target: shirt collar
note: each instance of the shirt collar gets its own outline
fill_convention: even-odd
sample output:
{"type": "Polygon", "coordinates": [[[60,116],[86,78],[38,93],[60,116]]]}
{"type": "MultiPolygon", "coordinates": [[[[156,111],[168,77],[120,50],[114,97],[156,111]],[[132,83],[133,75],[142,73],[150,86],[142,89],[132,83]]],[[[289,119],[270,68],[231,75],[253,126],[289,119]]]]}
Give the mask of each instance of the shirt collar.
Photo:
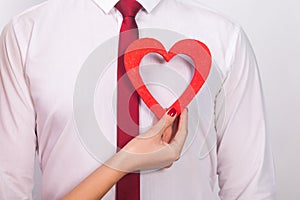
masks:
{"type": "MultiPolygon", "coordinates": [[[[106,14],[110,12],[113,8],[114,6],[118,1],[119,0],[94,0],[106,14]]],[[[137,0],[143,7],[149,13],[158,5],[161,0],[137,0]]]]}

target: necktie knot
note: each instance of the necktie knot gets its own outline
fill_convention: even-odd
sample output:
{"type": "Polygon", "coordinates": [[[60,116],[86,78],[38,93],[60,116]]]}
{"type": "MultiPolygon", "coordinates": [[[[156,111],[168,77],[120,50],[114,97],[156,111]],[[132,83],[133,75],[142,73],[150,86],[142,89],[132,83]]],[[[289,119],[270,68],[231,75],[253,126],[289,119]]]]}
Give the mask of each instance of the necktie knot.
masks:
{"type": "Polygon", "coordinates": [[[142,5],[138,2],[135,0],[120,0],[115,6],[120,12],[122,14],[123,18],[128,17],[132,17],[134,18],[138,12],[142,7],[142,5]]]}

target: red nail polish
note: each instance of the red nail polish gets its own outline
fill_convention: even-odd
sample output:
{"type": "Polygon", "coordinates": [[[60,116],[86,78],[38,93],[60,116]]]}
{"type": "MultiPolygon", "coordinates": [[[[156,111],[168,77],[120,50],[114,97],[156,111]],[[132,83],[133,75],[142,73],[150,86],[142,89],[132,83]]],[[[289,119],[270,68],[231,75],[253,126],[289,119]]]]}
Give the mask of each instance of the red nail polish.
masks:
{"type": "Polygon", "coordinates": [[[176,114],[177,113],[175,108],[173,108],[169,110],[167,114],[172,117],[174,117],[176,114]]]}

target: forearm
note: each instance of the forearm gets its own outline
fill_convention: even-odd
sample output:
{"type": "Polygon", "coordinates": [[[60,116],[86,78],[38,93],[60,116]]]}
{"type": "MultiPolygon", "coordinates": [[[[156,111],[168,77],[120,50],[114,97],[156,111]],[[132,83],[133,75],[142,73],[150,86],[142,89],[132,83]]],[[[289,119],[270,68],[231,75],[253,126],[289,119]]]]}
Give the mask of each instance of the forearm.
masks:
{"type": "Polygon", "coordinates": [[[86,200],[99,199],[103,197],[109,189],[125,175],[130,172],[148,169],[154,169],[168,166],[178,159],[181,153],[187,134],[187,110],[185,109],[180,117],[178,130],[171,142],[169,144],[162,141],[163,133],[164,135],[166,129],[171,126],[176,117],[173,114],[172,116],[166,113],[149,131],[133,139],[117,153],[109,159],[101,166],[85,179],[61,200],[79,200],[84,199],[86,200]]]}
{"type": "Polygon", "coordinates": [[[114,184],[123,177],[126,173],[124,172],[118,171],[109,167],[105,165],[102,165],[97,169],[90,175],[85,179],[69,193],[64,197],[60,200],[80,200],[84,199],[89,200],[99,199],[103,197],[114,184]]]}

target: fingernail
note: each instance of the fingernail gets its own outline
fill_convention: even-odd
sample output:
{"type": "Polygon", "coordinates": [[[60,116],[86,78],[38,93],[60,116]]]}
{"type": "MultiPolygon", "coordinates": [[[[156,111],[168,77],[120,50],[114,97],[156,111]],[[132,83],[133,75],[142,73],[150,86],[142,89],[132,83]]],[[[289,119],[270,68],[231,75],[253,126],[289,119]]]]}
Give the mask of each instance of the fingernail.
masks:
{"type": "Polygon", "coordinates": [[[173,108],[169,110],[167,114],[172,117],[174,117],[176,114],[176,110],[177,109],[173,108]]]}

